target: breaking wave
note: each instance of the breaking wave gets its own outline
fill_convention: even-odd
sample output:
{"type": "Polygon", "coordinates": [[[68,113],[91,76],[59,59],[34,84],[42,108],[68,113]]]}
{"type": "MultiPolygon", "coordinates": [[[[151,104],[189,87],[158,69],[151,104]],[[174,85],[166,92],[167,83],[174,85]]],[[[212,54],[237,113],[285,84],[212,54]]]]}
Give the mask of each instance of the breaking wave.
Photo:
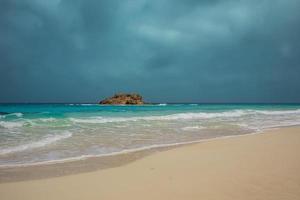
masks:
{"type": "Polygon", "coordinates": [[[181,128],[181,129],[185,131],[189,131],[198,130],[205,129],[205,127],[199,126],[189,126],[181,128]]]}
{"type": "Polygon", "coordinates": [[[276,111],[276,110],[271,111],[263,110],[256,110],[255,112],[266,115],[278,115],[293,114],[300,114],[300,109],[295,109],[297,110],[286,110],[282,111],[284,110],[279,111],[281,110],[276,111]]]}
{"type": "Polygon", "coordinates": [[[7,116],[14,116],[19,117],[19,118],[23,116],[23,113],[11,113],[4,115],[7,116]]]}
{"type": "Polygon", "coordinates": [[[43,147],[58,141],[61,140],[68,138],[72,136],[72,133],[68,131],[65,131],[63,134],[59,135],[51,135],[47,136],[41,140],[30,143],[17,146],[8,148],[0,149],[0,155],[10,154],[11,153],[20,152],[32,149],[43,147]]]}
{"type": "Polygon", "coordinates": [[[21,118],[23,115],[23,113],[12,113],[0,112],[0,118],[5,118],[11,116],[15,116],[19,118],[21,118]]]}
{"type": "Polygon", "coordinates": [[[162,104],[158,104],[158,106],[167,106],[167,104],[165,103],[160,103],[162,104]]]}
{"type": "Polygon", "coordinates": [[[2,127],[8,129],[18,128],[23,126],[24,122],[20,121],[16,122],[15,120],[14,122],[8,121],[0,121],[0,127],[2,127]]]}
{"type": "Polygon", "coordinates": [[[159,116],[151,116],[131,117],[98,117],[78,118],[70,118],[71,121],[77,123],[104,123],[117,122],[136,121],[143,120],[147,121],[164,120],[178,120],[183,119],[181,120],[187,119],[185,120],[194,119],[206,119],[222,117],[239,117],[247,114],[247,112],[240,110],[235,110],[235,111],[215,113],[204,113],[206,112],[198,113],[184,113],[174,114],[159,116]]]}

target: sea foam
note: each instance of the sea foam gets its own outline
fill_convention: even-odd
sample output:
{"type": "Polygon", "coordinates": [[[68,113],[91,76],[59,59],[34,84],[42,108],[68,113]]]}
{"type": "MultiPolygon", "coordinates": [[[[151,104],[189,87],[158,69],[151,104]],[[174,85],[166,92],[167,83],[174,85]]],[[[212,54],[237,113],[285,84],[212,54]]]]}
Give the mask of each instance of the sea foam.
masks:
{"type": "Polygon", "coordinates": [[[176,105],[171,104],[130,107],[97,106],[88,108],[84,105],[77,109],[81,104],[74,106],[65,105],[63,109],[61,105],[57,107],[50,107],[46,105],[44,110],[40,110],[40,104],[37,111],[14,110],[14,113],[1,113],[0,126],[0,166],[30,165],[60,162],[98,156],[108,156],[140,150],[187,143],[192,143],[206,137],[210,138],[230,135],[243,134],[262,131],[267,128],[296,125],[300,125],[300,107],[295,107],[257,106],[243,106],[239,105],[231,107],[224,105],[205,106],[200,104],[176,105]],[[96,148],[100,148],[104,151],[100,153],[96,148]],[[72,137],[72,132],[76,133],[76,137],[72,137]]]}
{"type": "Polygon", "coordinates": [[[68,138],[72,136],[72,133],[68,131],[64,131],[62,134],[58,135],[49,135],[38,141],[32,142],[30,143],[8,148],[0,149],[0,155],[10,154],[11,153],[20,152],[37,148],[40,148],[51,144],[60,140],[62,140],[68,138]]]}
{"type": "Polygon", "coordinates": [[[265,110],[256,110],[255,112],[266,115],[279,115],[294,114],[300,114],[300,109],[295,109],[297,110],[275,110],[271,111],[265,110]]]}
{"type": "Polygon", "coordinates": [[[0,114],[0,118],[5,118],[11,116],[15,116],[19,118],[21,118],[23,115],[23,113],[9,113],[1,115],[0,114]]]}
{"type": "Polygon", "coordinates": [[[158,116],[151,116],[131,117],[102,117],[96,116],[98,117],[77,118],[70,118],[70,121],[77,123],[92,123],[90,124],[97,123],[105,123],[118,122],[137,121],[141,120],[148,121],[154,121],[159,120],[157,121],[164,120],[181,120],[202,119],[206,119],[222,117],[239,117],[248,114],[248,112],[247,111],[239,110],[235,110],[233,111],[214,113],[203,112],[197,113],[182,113],[158,116]]]}
{"type": "Polygon", "coordinates": [[[2,127],[8,129],[18,128],[23,126],[24,122],[22,121],[16,121],[18,122],[14,121],[15,122],[7,121],[0,121],[0,127],[2,127]]]}
{"type": "Polygon", "coordinates": [[[181,129],[185,131],[189,131],[198,130],[205,129],[205,127],[199,126],[188,126],[181,128],[181,129]]]}

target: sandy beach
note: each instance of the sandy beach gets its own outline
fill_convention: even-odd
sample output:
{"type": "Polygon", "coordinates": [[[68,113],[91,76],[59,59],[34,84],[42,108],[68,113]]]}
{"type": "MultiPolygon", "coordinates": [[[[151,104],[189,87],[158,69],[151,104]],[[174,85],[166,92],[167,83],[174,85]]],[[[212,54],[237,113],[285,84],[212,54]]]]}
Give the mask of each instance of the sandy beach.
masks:
{"type": "Polygon", "coordinates": [[[219,199],[270,199],[275,200],[300,199],[300,127],[290,127],[267,131],[262,134],[249,135],[203,142],[198,144],[188,145],[161,152],[155,153],[124,165],[118,167],[78,174],[44,179],[4,183],[0,184],[0,199],[4,200],[65,199],[140,199],[219,199]]]}
{"type": "Polygon", "coordinates": [[[156,1],[44,0],[0,0],[0,200],[300,200],[300,0],[227,1],[223,0],[156,1]]]}

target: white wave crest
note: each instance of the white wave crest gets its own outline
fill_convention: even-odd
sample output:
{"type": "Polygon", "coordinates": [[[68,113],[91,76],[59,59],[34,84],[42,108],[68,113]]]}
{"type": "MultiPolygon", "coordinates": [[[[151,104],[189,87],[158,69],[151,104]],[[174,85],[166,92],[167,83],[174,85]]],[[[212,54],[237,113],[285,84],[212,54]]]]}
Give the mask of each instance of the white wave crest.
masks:
{"type": "Polygon", "coordinates": [[[24,122],[18,121],[19,122],[4,121],[0,121],[0,127],[2,127],[8,129],[18,128],[23,126],[24,122]]]}
{"type": "Polygon", "coordinates": [[[202,119],[206,119],[222,117],[239,117],[248,114],[248,112],[247,111],[237,110],[236,110],[228,112],[210,113],[201,112],[203,113],[183,113],[167,115],[159,116],[151,116],[131,117],[98,117],[78,118],[70,118],[70,121],[77,123],[89,123],[93,124],[100,123],[121,122],[132,121],[144,120],[146,121],[165,120],[181,120],[202,119]]]}
{"type": "Polygon", "coordinates": [[[23,113],[8,113],[10,114],[1,115],[0,118],[6,118],[8,116],[15,116],[19,118],[23,116],[23,113]]]}
{"type": "Polygon", "coordinates": [[[79,123],[87,123],[94,124],[101,123],[118,122],[132,121],[136,121],[137,119],[136,117],[126,118],[112,118],[96,117],[91,117],[87,118],[70,118],[71,123],[72,122],[79,123]]]}
{"type": "Polygon", "coordinates": [[[235,110],[226,112],[221,112],[215,113],[217,112],[211,113],[206,112],[196,113],[182,113],[169,115],[163,116],[152,117],[153,119],[157,119],[156,118],[160,120],[162,119],[169,120],[190,119],[206,119],[224,117],[239,117],[248,114],[248,112],[246,111],[238,110],[235,110]]]}
{"type": "Polygon", "coordinates": [[[56,121],[56,119],[52,117],[48,118],[40,118],[39,121],[46,122],[51,122],[56,121]]]}
{"type": "Polygon", "coordinates": [[[17,117],[22,117],[23,115],[23,113],[12,113],[7,115],[8,116],[13,116],[13,115],[17,117]]]}
{"type": "Polygon", "coordinates": [[[103,117],[97,116],[97,117],[75,118],[70,118],[70,122],[71,121],[75,123],[88,123],[92,124],[103,123],[124,122],[131,121],[137,121],[142,120],[146,121],[177,120],[192,120],[203,119],[226,118],[234,118],[241,117],[247,115],[254,115],[258,114],[267,115],[287,115],[296,114],[300,113],[300,109],[296,110],[269,111],[257,110],[235,110],[220,112],[201,112],[195,113],[197,112],[185,113],[180,113],[167,115],[157,116],[150,116],[128,117],[103,117]]]}
{"type": "Polygon", "coordinates": [[[293,114],[300,114],[300,109],[295,109],[297,110],[272,110],[274,111],[270,110],[256,110],[255,112],[266,115],[278,115],[293,114]]]}
{"type": "Polygon", "coordinates": [[[59,135],[50,135],[38,141],[13,147],[2,149],[0,149],[0,155],[3,155],[18,152],[26,151],[26,150],[38,148],[43,147],[58,141],[64,139],[68,138],[72,136],[72,133],[68,131],[65,131],[63,134],[59,135]]]}
{"type": "Polygon", "coordinates": [[[198,130],[205,129],[205,127],[199,126],[189,126],[181,128],[181,129],[185,131],[189,131],[198,130]]]}

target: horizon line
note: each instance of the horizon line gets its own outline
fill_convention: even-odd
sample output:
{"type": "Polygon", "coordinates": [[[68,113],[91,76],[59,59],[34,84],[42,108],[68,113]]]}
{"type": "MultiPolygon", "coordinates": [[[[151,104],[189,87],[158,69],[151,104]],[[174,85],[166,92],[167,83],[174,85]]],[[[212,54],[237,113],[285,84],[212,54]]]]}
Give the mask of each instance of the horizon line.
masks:
{"type": "MultiPolygon", "coordinates": [[[[145,102],[147,103],[141,105],[154,104],[300,104],[300,102],[145,102]]],[[[102,105],[97,102],[0,102],[0,104],[97,104],[102,105]]],[[[129,103],[128,105],[130,105],[129,103]]]]}

